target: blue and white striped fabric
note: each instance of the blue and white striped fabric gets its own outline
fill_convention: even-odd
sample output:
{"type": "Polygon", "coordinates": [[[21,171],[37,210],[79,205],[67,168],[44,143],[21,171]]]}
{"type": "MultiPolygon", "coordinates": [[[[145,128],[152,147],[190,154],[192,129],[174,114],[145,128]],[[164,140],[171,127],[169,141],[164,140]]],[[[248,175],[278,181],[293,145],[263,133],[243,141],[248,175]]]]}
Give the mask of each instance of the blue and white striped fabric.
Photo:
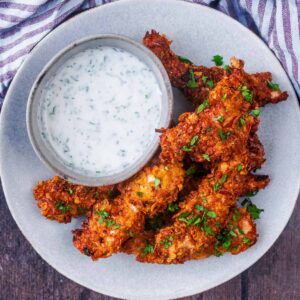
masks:
{"type": "MultiPolygon", "coordinates": [[[[51,30],[70,16],[80,12],[80,11],[114,1],[111,0],[6,0],[0,0],[0,108],[4,99],[8,86],[22,63],[32,48],[51,30]]],[[[299,67],[300,51],[300,0],[193,0],[192,2],[200,4],[209,5],[233,17],[260,36],[269,46],[274,52],[281,62],[289,76],[299,96],[300,96],[300,71],[299,67]]]]}

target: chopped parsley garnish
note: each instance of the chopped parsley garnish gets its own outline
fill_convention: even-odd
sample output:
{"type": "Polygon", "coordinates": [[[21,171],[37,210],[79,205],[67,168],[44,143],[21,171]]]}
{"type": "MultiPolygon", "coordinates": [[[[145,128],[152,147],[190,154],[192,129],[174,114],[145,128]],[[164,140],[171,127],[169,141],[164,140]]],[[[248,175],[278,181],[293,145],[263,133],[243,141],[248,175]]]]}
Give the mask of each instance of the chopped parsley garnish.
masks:
{"type": "Polygon", "coordinates": [[[103,223],[105,219],[107,219],[109,215],[107,211],[103,210],[98,210],[97,213],[100,217],[99,217],[98,221],[99,223],[103,223]]]}
{"type": "Polygon", "coordinates": [[[130,230],[126,230],[127,233],[129,237],[132,237],[130,238],[134,237],[134,235],[132,231],[130,230]]]}
{"type": "Polygon", "coordinates": [[[141,198],[142,196],[143,198],[143,193],[139,191],[135,193],[137,194],[137,196],[141,198]]]}
{"type": "Polygon", "coordinates": [[[196,204],[195,206],[196,210],[200,211],[204,211],[204,206],[200,205],[201,204],[196,204]]]}
{"type": "Polygon", "coordinates": [[[210,156],[208,154],[204,153],[200,155],[205,159],[205,160],[210,161],[210,156]]]}
{"type": "Polygon", "coordinates": [[[214,211],[208,211],[207,214],[208,217],[212,218],[216,218],[217,215],[216,214],[214,211]]]}
{"type": "Polygon", "coordinates": [[[274,83],[271,81],[269,81],[267,82],[269,87],[274,91],[279,91],[280,89],[280,88],[279,84],[274,83]]]}
{"type": "Polygon", "coordinates": [[[237,169],[239,172],[243,169],[243,165],[241,164],[240,163],[237,167],[237,169]]]}
{"type": "Polygon", "coordinates": [[[77,210],[79,215],[80,215],[84,214],[84,210],[80,207],[78,207],[77,210]]]}
{"type": "Polygon", "coordinates": [[[164,245],[164,248],[167,249],[172,245],[173,237],[170,235],[168,235],[165,239],[160,241],[161,244],[164,245]]]}
{"type": "Polygon", "coordinates": [[[256,195],[258,195],[256,194],[260,191],[258,190],[259,189],[255,190],[251,192],[250,192],[245,196],[248,197],[252,197],[256,195]]]}
{"type": "Polygon", "coordinates": [[[221,188],[221,184],[217,183],[216,182],[213,186],[213,191],[216,192],[221,188]]]}
{"type": "Polygon", "coordinates": [[[213,129],[211,127],[207,127],[206,131],[207,129],[207,132],[209,132],[213,129]]]}
{"type": "Polygon", "coordinates": [[[230,67],[229,66],[229,65],[225,64],[223,67],[223,69],[227,71],[227,69],[228,71],[230,67]]]}
{"type": "Polygon", "coordinates": [[[239,120],[239,125],[241,128],[244,124],[245,126],[245,120],[242,116],[239,120]]]}
{"type": "Polygon", "coordinates": [[[197,169],[193,166],[189,167],[185,172],[185,174],[188,176],[195,174],[196,170],[197,169]]]}
{"type": "Polygon", "coordinates": [[[107,219],[106,222],[106,226],[109,227],[110,227],[116,223],[115,221],[111,219],[107,219]]]}
{"type": "Polygon", "coordinates": [[[96,198],[96,200],[99,196],[100,195],[98,191],[97,190],[94,194],[94,198],[96,198]]]}
{"type": "Polygon", "coordinates": [[[69,212],[71,208],[65,203],[62,201],[60,201],[56,203],[56,208],[64,214],[68,212],[68,210],[69,212]]]}
{"type": "Polygon", "coordinates": [[[119,224],[115,224],[117,225],[114,225],[113,229],[115,230],[121,227],[121,225],[119,224]]]}
{"type": "Polygon", "coordinates": [[[245,207],[253,219],[255,220],[260,218],[260,213],[264,211],[263,209],[260,209],[254,204],[252,202],[249,198],[246,198],[241,204],[245,207]]]}
{"type": "Polygon", "coordinates": [[[243,243],[247,245],[250,245],[251,244],[251,240],[247,237],[244,237],[243,239],[243,243]]]}
{"type": "Polygon", "coordinates": [[[223,57],[219,55],[214,55],[212,60],[215,64],[217,66],[221,66],[223,63],[223,57]]]}
{"type": "Polygon", "coordinates": [[[196,88],[198,87],[198,83],[196,82],[195,77],[193,70],[189,70],[189,75],[190,73],[191,79],[187,82],[187,86],[190,88],[196,88]]]}
{"type": "Polygon", "coordinates": [[[227,97],[227,93],[225,93],[222,97],[222,102],[224,102],[227,97]]]}
{"type": "Polygon", "coordinates": [[[224,122],[224,119],[222,115],[220,115],[215,119],[221,123],[224,122]]]}
{"type": "Polygon", "coordinates": [[[220,181],[221,184],[225,183],[227,179],[228,175],[227,174],[223,174],[223,175],[220,181]]]}
{"type": "Polygon", "coordinates": [[[207,82],[207,86],[211,88],[215,87],[214,86],[214,82],[212,80],[208,80],[207,82]]]}
{"type": "Polygon", "coordinates": [[[70,194],[68,195],[72,195],[74,192],[74,190],[70,188],[66,191],[70,194]]]}
{"type": "Polygon", "coordinates": [[[213,235],[213,231],[211,227],[206,224],[204,224],[202,228],[206,236],[207,235],[213,235]]]}
{"type": "Polygon", "coordinates": [[[159,178],[155,177],[154,183],[154,187],[156,188],[161,184],[161,180],[159,178]]]}
{"type": "Polygon", "coordinates": [[[225,132],[221,129],[219,129],[218,132],[220,137],[223,143],[228,137],[229,137],[231,133],[229,132],[225,132]]]}
{"type": "Polygon", "coordinates": [[[242,86],[241,89],[242,94],[244,98],[246,101],[251,103],[252,102],[253,92],[250,91],[247,87],[248,86],[242,86]]]}
{"type": "Polygon", "coordinates": [[[208,77],[206,76],[202,76],[202,79],[203,83],[206,83],[208,77]]]}
{"type": "Polygon", "coordinates": [[[195,135],[190,142],[191,147],[192,146],[195,145],[198,140],[199,140],[199,136],[197,135],[195,135]]]}
{"type": "Polygon", "coordinates": [[[151,245],[147,240],[147,242],[146,246],[142,249],[142,255],[143,257],[150,253],[154,253],[154,249],[153,245],[151,245]]]}
{"type": "Polygon", "coordinates": [[[208,100],[204,100],[204,102],[198,106],[197,110],[197,114],[201,113],[203,110],[209,106],[209,101],[208,100]]]}
{"type": "Polygon", "coordinates": [[[179,60],[184,63],[187,63],[191,65],[193,64],[189,59],[183,56],[178,56],[179,60]]]}
{"type": "Polygon", "coordinates": [[[179,206],[178,208],[178,204],[174,203],[170,203],[168,206],[168,210],[171,212],[176,212],[174,211],[178,210],[179,206]]]}
{"type": "Polygon", "coordinates": [[[251,111],[251,115],[254,117],[258,117],[260,114],[260,110],[259,109],[255,109],[251,111]]]}
{"type": "Polygon", "coordinates": [[[192,150],[192,149],[185,145],[181,148],[181,149],[186,152],[191,152],[192,150]]]}
{"type": "Polygon", "coordinates": [[[114,191],[112,190],[110,190],[106,193],[108,193],[108,195],[110,198],[114,198],[114,191]]]}

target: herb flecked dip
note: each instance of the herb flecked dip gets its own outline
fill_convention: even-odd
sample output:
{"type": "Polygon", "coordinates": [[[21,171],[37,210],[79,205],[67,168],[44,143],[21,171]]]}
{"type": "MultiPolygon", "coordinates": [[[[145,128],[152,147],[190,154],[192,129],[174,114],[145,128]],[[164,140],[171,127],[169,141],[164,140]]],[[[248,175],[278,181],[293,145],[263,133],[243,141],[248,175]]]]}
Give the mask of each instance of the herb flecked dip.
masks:
{"type": "Polygon", "coordinates": [[[80,52],[72,57],[63,64],[47,83],[42,94],[40,122],[43,136],[62,160],[67,167],[85,174],[96,176],[112,175],[121,172],[131,164],[135,163],[143,154],[155,136],[155,129],[159,124],[162,94],[155,76],[149,67],[135,56],[130,53],[118,48],[104,47],[98,47],[80,52]]]}

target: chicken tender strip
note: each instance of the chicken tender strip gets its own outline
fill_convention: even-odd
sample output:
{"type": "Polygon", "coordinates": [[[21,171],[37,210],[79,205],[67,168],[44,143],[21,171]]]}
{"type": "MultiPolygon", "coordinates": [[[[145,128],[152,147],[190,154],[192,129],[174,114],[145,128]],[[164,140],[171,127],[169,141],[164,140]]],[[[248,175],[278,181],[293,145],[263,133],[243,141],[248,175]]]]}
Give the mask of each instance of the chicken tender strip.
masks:
{"type": "Polygon", "coordinates": [[[81,252],[89,256],[94,260],[107,257],[119,251],[123,243],[130,237],[139,233],[143,230],[146,215],[152,217],[166,209],[168,205],[177,199],[177,195],[183,187],[183,183],[185,174],[181,164],[176,163],[167,165],[162,164],[155,166],[145,168],[135,176],[126,182],[120,185],[121,195],[117,197],[112,201],[103,201],[95,204],[92,211],[88,217],[87,221],[83,223],[82,228],[73,231],[73,239],[75,247],[81,252]]]}
{"type": "Polygon", "coordinates": [[[235,148],[238,148],[246,144],[252,127],[257,125],[255,121],[260,112],[259,109],[260,101],[257,102],[255,96],[259,93],[255,90],[250,91],[247,86],[249,82],[249,77],[243,70],[243,62],[232,58],[232,65],[234,66],[230,75],[223,78],[210,93],[207,99],[197,108],[195,112],[189,112],[182,114],[179,118],[179,124],[173,128],[165,130],[161,136],[161,145],[162,151],[160,155],[161,160],[165,162],[174,161],[182,161],[188,154],[191,159],[197,162],[201,163],[208,161],[212,163],[221,160],[228,160],[235,148]]]}
{"type": "Polygon", "coordinates": [[[51,220],[55,220],[61,223],[67,223],[71,221],[72,217],[77,217],[84,214],[91,209],[95,202],[104,200],[104,199],[113,197],[115,191],[113,186],[99,187],[87,187],[80,185],[72,184],[57,176],[56,176],[49,180],[38,182],[33,191],[37,204],[41,211],[42,215],[51,220]]]}
{"type": "Polygon", "coordinates": [[[265,187],[269,182],[268,176],[248,174],[253,163],[250,160],[249,147],[245,146],[234,154],[231,159],[225,162],[221,162],[213,169],[211,173],[201,180],[197,191],[191,192],[180,205],[180,209],[173,219],[173,224],[162,229],[155,236],[154,244],[147,247],[153,249],[145,255],[145,251],[138,256],[139,261],[164,264],[182,263],[187,260],[194,259],[199,259],[206,257],[208,249],[217,242],[216,237],[226,225],[231,210],[236,204],[238,197],[265,187]]]}
{"type": "MultiPolygon", "coordinates": [[[[170,46],[173,41],[169,41],[165,35],[161,35],[153,29],[151,32],[147,32],[143,40],[145,46],[149,48],[162,62],[169,76],[172,85],[182,90],[187,99],[194,103],[196,107],[204,101],[207,97],[211,89],[222,79],[224,75],[231,73],[232,69],[229,65],[224,69],[220,67],[213,67],[209,68],[202,66],[197,66],[184,57],[178,56],[171,50],[170,46]]],[[[262,106],[270,102],[275,103],[287,99],[287,93],[279,90],[278,85],[272,85],[272,75],[268,72],[249,75],[248,89],[256,91],[254,95],[259,106],[262,106]]]]}
{"type": "MultiPolygon", "coordinates": [[[[256,230],[256,226],[253,219],[247,209],[236,207],[232,209],[227,221],[226,225],[216,237],[215,243],[210,245],[198,258],[199,259],[207,258],[212,255],[219,256],[223,255],[225,252],[229,252],[235,255],[247,250],[256,243],[258,235],[256,230]]],[[[156,232],[152,230],[145,231],[133,237],[126,241],[122,248],[122,252],[128,254],[132,254],[138,257],[143,257],[150,253],[155,251],[153,246],[156,232]]],[[[168,248],[168,243],[164,246],[168,248]]],[[[170,244],[173,241],[169,241],[170,244]]]]}

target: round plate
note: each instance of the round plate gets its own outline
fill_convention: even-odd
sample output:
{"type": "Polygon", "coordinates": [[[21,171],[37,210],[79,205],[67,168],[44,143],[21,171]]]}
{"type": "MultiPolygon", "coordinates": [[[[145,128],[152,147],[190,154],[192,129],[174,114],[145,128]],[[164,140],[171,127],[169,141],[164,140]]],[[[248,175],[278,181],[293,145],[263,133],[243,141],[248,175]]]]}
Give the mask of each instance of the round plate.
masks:
{"type": "Polygon", "coordinates": [[[299,190],[300,180],[300,114],[296,96],[286,74],[277,60],[268,48],[252,33],[232,19],[216,11],[203,6],[180,1],[168,0],[123,0],[85,12],[61,25],[36,46],[17,74],[9,90],[1,115],[1,171],[3,187],[10,210],[20,229],[38,253],[52,266],[67,277],[95,291],[117,297],[135,299],[163,299],[179,297],[195,294],[216,286],[237,275],[253,264],[270,248],[284,228],[293,210],[299,190]],[[265,148],[267,160],[261,172],[270,175],[271,181],[270,185],[255,197],[254,201],[265,210],[257,224],[260,237],[257,244],[244,253],[236,256],[228,255],[219,258],[213,257],[200,261],[190,261],[182,265],[157,265],[136,263],[134,257],[121,254],[95,262],[79,253],[72,245],[71,230],[79,226],[80,220],[75,220],[70,224],[64,225],[49,221],[41,216],[32,195],[32,188],[38,180],[48,178],[52,176],[35,155],[30,145],[26,131],[25,118],[26,103],[29,91],[37,75],[46,63],[61,49],[75,40],[91,35],[102,33],[112,33],[126,35],[140,42],[146,31],[154,28],[174,40],[173,48],[176,52],[189,58],[197,64],[212,65],[211,59],[214,54],[222,54],[226,62],[233,55],[246,60],[246,68],[249,72],[270,71],[274,74],[274,81],[290,94],[288,101],[275,105],[269,105],[262,110],[261,124],[259,134],[265,148]]]}

